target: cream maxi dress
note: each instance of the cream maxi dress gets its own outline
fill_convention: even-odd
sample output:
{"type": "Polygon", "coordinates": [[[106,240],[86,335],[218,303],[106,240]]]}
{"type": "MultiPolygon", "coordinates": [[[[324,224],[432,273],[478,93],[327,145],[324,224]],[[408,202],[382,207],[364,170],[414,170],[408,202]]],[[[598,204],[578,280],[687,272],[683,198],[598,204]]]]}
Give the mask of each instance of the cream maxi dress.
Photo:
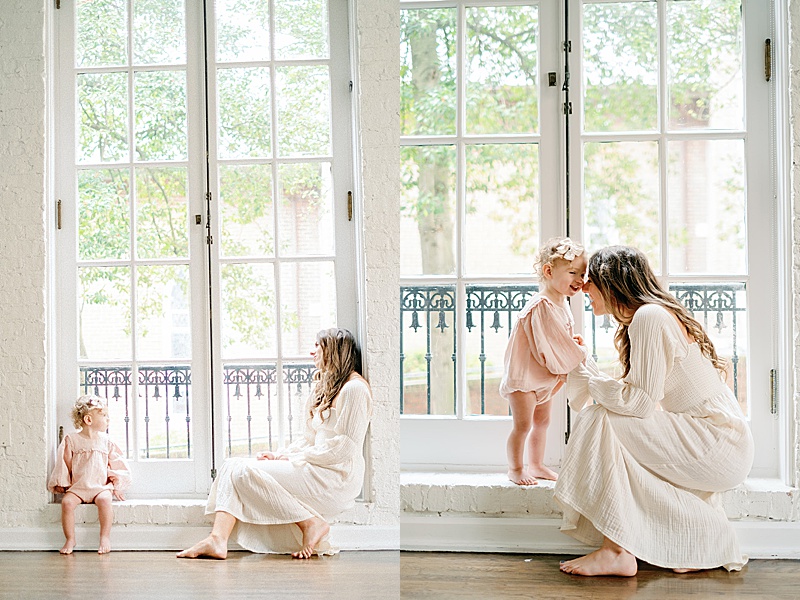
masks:
{"type": "Polygon", "coordinates": [[[558,307],[548,298],[540,294],[535,294],[520,312],[508,340],[504,360],[504,372],[499,391],[501,396],[508,401],[512,392],[535,392],[537,404],[548,402],[563,385],[567,374],[583,360],[586,351],[574,341],[573,321],[571,313],[564,307],[558,307]]]}
{"type": "MultiPolygon", "coordinates": [[[[302,545],[302,534],[296,523],[315,516],[329,520],[352,506],[362,487],[365,467],[363,445],[370,418],[372,403],[369,386],[364,380],[354,377],[343,386],[329,415],[323,421],[317,412],[307,424],[303,438],[276,453],[286,455],[290,460],[258,460],[250,458],[232,458],[225,461],[211,488],[205,514],[223,511],[233,515],[238,521],[231,539],[249,551],[265,553],[288,553],[297,551],[302,545]]],[[[338,551],[325,538],[317,547],[318,554],[333,554],[338,551]]],[[[308,406],[304,414],[308,417],[308,406]]]]}
{"type": "Polygon", "coordinates": [[[563,508],[562,531],[587,544],[599,547],[604,535],[644,561],[665,568],[713,568],[721,566],[738,571],[748,560],[741,554],[734,531],[714,494],[734,487],[746,479],[753,461],[753,438],[738,403],[710,361],[701,352],[697,344],[688,344],[674,315],[659,305],[645,305],[637,310],[630,326],[630,373],[621,381],[601,373],[590,359],[569,374],[567,388],[571,408],[579,410],[554,493],[563,508]],[[591,397],[597,404],[582,408],[591,397]]]}

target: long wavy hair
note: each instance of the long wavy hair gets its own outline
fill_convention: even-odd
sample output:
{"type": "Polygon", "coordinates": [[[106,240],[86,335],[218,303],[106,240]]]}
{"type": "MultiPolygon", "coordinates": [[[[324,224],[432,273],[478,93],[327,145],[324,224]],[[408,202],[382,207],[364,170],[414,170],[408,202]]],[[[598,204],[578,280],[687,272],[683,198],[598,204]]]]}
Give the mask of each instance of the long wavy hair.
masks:
{"type": "Polygon", "coordinates": [[[321,366],[314,374],[312,379],[317,383],[312,393],[312,401],[309,415],[312,419],[314,412],[318,410],[321,418],[325,420],[330,413],[330,409],[334,400],[354,371],[363,378],[361,353],[351,332],[345,329],[330,328],[319,332],[316,337],[316,341],[321,351],[321,366]]]}
{"type": "Polygon", "coordinates": [[[623,377],[630,372],[630,340],[628,330],[631,319],[629,313],[646,304],[656,304],[662,306],[675,315],[691,337],[698,345],[701,351],[713,364],[723,377],[726,372],[726,361],[718,356],[713,344],[701,325],[673,295],[664,290],[650,267],[646,257],[639,249],[626,246],[609,246],[594,253],[589,260],[588,269],[588,277],[592,284],[596,286],[604,301],[607,309],[618,323],[614,341],[623,370],[623,377]]]}

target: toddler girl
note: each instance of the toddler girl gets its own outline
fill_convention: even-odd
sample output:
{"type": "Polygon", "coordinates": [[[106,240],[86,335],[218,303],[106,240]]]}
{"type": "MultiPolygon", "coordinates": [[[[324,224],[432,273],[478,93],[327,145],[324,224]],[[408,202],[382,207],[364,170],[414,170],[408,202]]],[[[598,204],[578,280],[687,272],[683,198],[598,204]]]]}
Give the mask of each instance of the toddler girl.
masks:
{"type": "Polygon", "coordinates": [[[520,313],[509,338],[504,360],[504,373],[500,387],[500,395],[509,401],[513,424],[507,443],[508,478],[517,485],[536,485],[536,478],[556,480],[558,475],[543,464],[547,429],[550,421],[551,405],[549,401],[564,384],[567,374],[581,362],[585,355],[580,336],[574,335],[573,320],[566,298],[573,296],[582,290],[587,264],[583,246],[567,238],[551,238],[537,253],[534,269],[540,283],[540,290],[528,302],[520,313]],[[524,463],[524,453],[526,445],[528,452],[528,469],[524,463]]]}
{"type": "Polygon", "coordinates": [[[66,435],[57,451],[56,463],[47,485],[49,491],[64,494],[62,501],[62,526],[66,541],[60,552],[64,554],[71,554],[75,546],[74,509],[80,503],[93,503],[97,505],[100,530],[98,553],[103,554],[110,552],[110,532],[112,521],[112,497],[124,501],[123,491],[131,484],[130,472],[119,447],[109,440],[106,431],[108,427],[108,414],[105,400],[95,395],[84,395],[77,400],[71,414],[75,427],[79,432],[66,435]]]}

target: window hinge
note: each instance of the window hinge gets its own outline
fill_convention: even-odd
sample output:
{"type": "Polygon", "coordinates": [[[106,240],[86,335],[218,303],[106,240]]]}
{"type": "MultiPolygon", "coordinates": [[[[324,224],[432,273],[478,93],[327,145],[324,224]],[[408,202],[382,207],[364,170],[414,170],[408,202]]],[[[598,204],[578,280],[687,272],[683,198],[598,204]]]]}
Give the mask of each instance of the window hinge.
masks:
{"type": "Polygon", "coordinates": [[[563,50],[566,52],[571,52],[571,41],[567,41],[563,42],[563,50]]]}
{"type": "Polygon", "coordinates": [[[212,245],[213,243],[213,236],[210,234],[208,234],[206,240],[207,245],[212,245]]]}
{"type": "Polygon", "coordinates": [[[771,57],[771,39],[767,38],[765,41],[764,57],[765,69],[765,78],[768,83],[771,79],[772,62],[771,57]]]}
{"type": "Polygon", "coordinates": [[[352,191],[348,191],[347,196],[347,209],[348,221],[352,221],[353,214],[353,210],[352,191]]]}
{"type": "Polygon", "coordinates": [[[349,81],[349,92],[352,92],[353,90],[353,81],[349,81]]]}
{"type": "Polygon", "coordinates": [[[564,435],[565,435],[565,444],[568,444],[569,439],[570,435],[570,432],[566,431],[564,435]]]}
{"type": "Polygon", "coordinates": [[[211,476],[212,480],[214,480],[216,479],[217,471],[215,468],[212,468],[211,471],[211,476]]]}
{"type": "Polygon", "coordinates": [[[206,196],[206,200],[207,202],[211,202],[212,200],[212,193],[209,191],[208,191],[205,196],[206,196]]]}
{"type": "Polygon", "coordinates": [[[770,369],[770,396],[771,402],[770,411],[772,415],[777,415],[778,411],[777,400],[777,376],[776,369],[770,369]]]}
{"type": "Polygon", "coordinates": [[[572,110],[572,102],[565,102],[563,105],[563,112],[565,115],[569,114],[571,115],[573,111],[572,110]]]}
{"type": "Polygon", "coordinates": [[[57,199],[56,216],[56,221],[57,229],[60,230],[62,229],[62,203],[61,199],[57,199]]]}
{"type": "Polygon", "coordinates": [[[58,430],[58,445],[60,445],[63,440],[64,434],[64,427],[59,425],[58,430]]]}
{"type": "Polygon", "coordinates": [[[55,0],[55,7],[57,10],[61,8],[61,1],[59,0],[55,0]]]}

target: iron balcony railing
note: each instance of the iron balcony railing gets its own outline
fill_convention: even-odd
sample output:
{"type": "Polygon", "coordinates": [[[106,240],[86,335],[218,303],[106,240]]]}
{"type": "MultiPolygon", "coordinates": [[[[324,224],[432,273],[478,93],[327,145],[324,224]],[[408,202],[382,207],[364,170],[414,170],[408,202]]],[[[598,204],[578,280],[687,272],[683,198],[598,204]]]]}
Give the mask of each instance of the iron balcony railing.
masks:
{"type": "MultiPolygon", "coordinates": [[[[277,414],[283,413],[289,443],[306,424],[302,414],[298,416],[311,389],[314,365],[305,363],[284,363],[282,383],[285,387],[283,412],[277,410],[278,382],[275,364],[249,365],[226,365],[223,370],[223,380],[226,430],[225,445],[228,456],[239,455],[251,456],[259,449],[274,449],[276,441],[275,423],[277,414]]],[[[192,454],[191,383],[191,368],[187,365],[167,365],[163,366],[141,366],[137,368],[138,411],[142,414],[140,425],[140,458],[190,458],[192,454]]],[[[80,388],[82,393],[92,393],[107,399],[112,417],[109,431],[117,443],[124,441],[126,456],[131,457],[132,447],[133,391],[131,366],[81,366],[80,371],[80,388]]]]}
{"type": "MultiPolygon", "coordinates": [[[[448,360],[452,362],[452,388],[447,390],[454,400],[451,414],[455,414],[457,343],[457,330],[462,318],[471,347],[467,352],[469,363],[472,359],[477,365],[468,364],[466,370],[470,392],[480,396],[471,413],[487,415],[487,381],[491,365],[492,385],[497,385],[498,369],[502,369],[503,355],[495,348],[493,357],[487,349],[487,338],[504,331],[503,341],[510,334],[516,315],[539,288],[535,285],[465,285],[466,311],[463,316],[456,314],[456,287],[451,285],[402,286],[400,292],[400,414],[431,414],[434,372],[432,365],[436,358],[435,338],[447,337],[445,345],[448,360]],[[406,402],[409,389],[424,385],[424,399],[411,411],[407,410],[406,402]],[[414,359],[409,366],[409,357],[414,359]]],[[[729,327],[729,358],[732,368],[732,385],[734,393],[740,402],[740,356],[738,351],[740,331],[740,316],[746,315],[745,283],[673,283],[669,289],[703,325],[713,339],[729,327]]],[[[606,351],[610,346],[609,332],[617,327],[608,314],[597,318],[593,314],[587,297],[583,295],[588,337],[586,341],[596,361],[604,341],[606,351]]]]}

